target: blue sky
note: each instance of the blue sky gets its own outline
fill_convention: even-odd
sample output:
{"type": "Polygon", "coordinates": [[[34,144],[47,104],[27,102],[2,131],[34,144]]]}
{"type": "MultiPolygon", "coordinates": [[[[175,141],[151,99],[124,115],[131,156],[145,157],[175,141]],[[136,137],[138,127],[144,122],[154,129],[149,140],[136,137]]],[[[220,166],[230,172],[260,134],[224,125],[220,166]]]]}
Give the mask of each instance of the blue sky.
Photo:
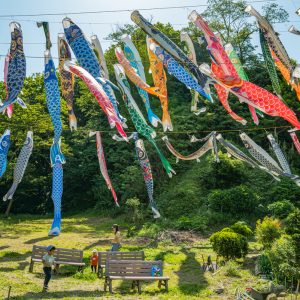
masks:
{"type": "MultiPolygon", "coordinates": [[[[23,31],[25,47],[25,54],[29,56],[43,56],[45,38],[42,30],[37,28],[35,22],[38,21],[49,21],[52,42],[56,42],[57,34],[62,31],[61,19],[66,15],[58,16],[30,17],[13,17],[14,14],[64,13],[71,12],[128,9],[158,7],[192,5],[206,4],[206,0],[188,0],[184,1],[164,0],[153,0],[149,1],[139,0],[84,0],[52,0],[48,1],[26,0],[10,0],[1,5],[1,15],[10,15],[10,17],[0,18],[0,55],[6,54],[9,48],[10,34],[8,25],[10,21],[15,20],[21,23],[23,31]]],[[[130,16],[130,12],[119,12],[117,13],[87,14],[83,15],[68,15],[76,23],[84,23],[79,25],[88,37],[96,33],[101,41],[111,32],[117,29],[117,27],[126,23],[131,23],[130,16]],[[101,24],[91,24],[93,23],[103,23],[101,24]]],[[[277,3],[284,7],[290,15],[289,19],[291,22],[280,24],[275,24],[275,28],[280,34],[281,39],[291,57],[300,62],[300,37],[287,32],[288,29],[292,24],[300,28],[300,17],[295,14],[296,9],[300,7],[299,0],[278,0],[277,3]]],[[[152,17],[154,22],[159,21],[163,23],[169,22],[179,29],[188,23],[187,17],[189,13],[193,8],[177,9],[145,11],[141,12],[146,18],[152,17]]],[[[27,58],[27,75],[43,71],[43,58],[27,58]]],[[[52,54],[55,58],[58,52],[55,44],[52,48],[52,54]]],[[[105,50],[110,45],[110,41],[105,41],[101,44],[105,50]]],[[[254,3],[253,6],[259,11],[263,3],[254,3]]],[[[3,70],[4,61],[4,57],[0,58],[0,69],[3,70]]],[[[197,11],[201,13],[206,7],[198,7],[197,11]]],[[[0,73],[0,80],[4,80],[2,71],[0,73]]],[[[258,38],[254,37],[254,42],[258,38]]]]}

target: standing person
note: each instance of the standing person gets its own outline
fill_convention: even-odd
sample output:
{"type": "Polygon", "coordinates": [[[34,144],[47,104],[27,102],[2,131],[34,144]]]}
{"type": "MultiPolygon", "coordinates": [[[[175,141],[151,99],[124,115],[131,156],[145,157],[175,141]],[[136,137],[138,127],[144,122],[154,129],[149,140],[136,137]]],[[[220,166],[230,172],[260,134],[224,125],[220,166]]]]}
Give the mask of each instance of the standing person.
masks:
{"type": "Polygon", "coordinates": [[[47,254],[44,255],[42,259],[43,265],[43,269],[45,276],[43,291],[46,292],[47,292],[48,288],[48,284],[51,278],[52,266],[53,264],[54,266],[54,258],[55,246],[51,245],[50,245],[45,249],[47,250],[47,254]]]}
{"type": "Polygon", "coordinates": [[[112,246],[111,251],[117,251],[119,250],[121,246],[120,241],[121,243],[121,235],[119,230],[119,226],[116,224],[115,223],[112,227],[112,229],[114,232],[114,237],[112,241],[112,246]]]}
{"type": "Polygon", "coordinates": [[[94,272],[97,273],[98,259],[98,252],[95,248],[92,252],[92,256],[90,258],[91,269],[93,273],[94,272]]]}

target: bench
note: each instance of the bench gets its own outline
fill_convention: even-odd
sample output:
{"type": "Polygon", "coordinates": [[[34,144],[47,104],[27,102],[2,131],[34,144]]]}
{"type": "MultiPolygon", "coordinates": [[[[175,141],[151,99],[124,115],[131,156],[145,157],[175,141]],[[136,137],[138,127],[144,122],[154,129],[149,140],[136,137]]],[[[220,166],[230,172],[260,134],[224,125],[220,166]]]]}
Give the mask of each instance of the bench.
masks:
{"type": "Polygon", "coordinates": [[[163,276],[162,261],[148,261],[126,260],[114,260],[106,259],[105,275],[104,290],[106,292],[108,286],[111,294],[112,292],[112,280],[132,280],[132,288],[137,287],[140,295],[141,291],[141,281],[151,281],[155,280],[158,281],[158,287],[161,288],[162,284],[168,292],[168,283],[169,277],[163,276]],[[161,274],[157,277],[152,275],[152,266],[157,266],[161,270],[161,274]]]}
{"type": "Polygon", "coordinates": [[[142,260],[142,262],[145,258],[144,253],[143,251],[125,252],[117,252],[119,251],[114,252],[110,251],[111,252],[98,252],[98,275],[101,279],[103,276],[103,271],[105,267],[107,258],[109,257],[110,260],[142,260]]]}
{"type": "MultiPolygon", "coordinates": [[[[77,266],[78,267],[78,271],[82,272],[85,265],[83,261],[83,251],[79,250],[72,249],[56,248],[56,250],[54,254],[54,258],[55,272],[59,272],[58,271],[60,264],[77,266]]],[[[42,262],[42,258],[47,252],[46,247],[44,246],[33,245],[33,247],[30,265],[29,270],[29,272],[33,272],[33,267],[35,262],[42,262]]]]}

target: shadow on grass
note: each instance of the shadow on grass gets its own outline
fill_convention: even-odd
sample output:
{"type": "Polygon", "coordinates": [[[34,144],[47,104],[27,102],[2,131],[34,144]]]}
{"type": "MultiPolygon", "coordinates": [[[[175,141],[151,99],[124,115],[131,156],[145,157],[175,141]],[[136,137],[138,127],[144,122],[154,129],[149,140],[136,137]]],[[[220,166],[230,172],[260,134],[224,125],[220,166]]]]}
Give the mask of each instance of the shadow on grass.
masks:
{"type": "Polygon", "coordinates": [[[105,246],[107,245],[110,249],[110,243],[111,243],[109,239],[103,240],[99,239],[99,240],[85,247],[84,250],[87,250],[93,248],[97,248],[97,246],[105,246]]]}
{"type": "Polygon", "coordinates": [[[179,283],[178,281],[180,291],[184,294],[189,295],[197,295],[200,291],[208,286],[208,283],[205,277],[200,263],[196,259],[196,254],[185,249],[180,250],[186,255],[186,259],[182,263],[180,267],[179,271],[175,272],[179,278],[179,283]]]}
{"type": "Polygon", "coordinates": [[[45,236],[29,240],[23,243],[26,244],[33,244],[37,243],[41,241],[49,240],[53,238],[52,236],[47,236],[49,235],[45,236]]]}
{"type": "Polygon", "coordinates": [[[0,250],[1,250],[11,247],[8,245],[3,245],[5,246],[0,246],[0,250]]]}
{"type": "Polygon", "coordinates": [[[84,299],[90,297],[99,297],[105,294],[101,291],[87,291],[77,290],[73,290],[71,291],[59,291],[55,292],[55,291],[52,292],[50,291],[46,293],[40,292],[35,293],[33,292],[29,292],[23,295],[18,296],[14,296],[9,299],[14,300],[35,299],[50,299],[71,298],[82,298],[84,299]]]}

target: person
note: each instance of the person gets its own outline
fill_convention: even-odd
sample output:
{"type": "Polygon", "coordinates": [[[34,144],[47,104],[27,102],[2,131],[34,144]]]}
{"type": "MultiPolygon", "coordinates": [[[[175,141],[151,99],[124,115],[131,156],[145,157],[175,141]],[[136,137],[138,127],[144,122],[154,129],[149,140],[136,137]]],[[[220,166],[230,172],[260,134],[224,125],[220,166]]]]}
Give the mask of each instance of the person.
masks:
{"type": "Polygon", "coordinates": [[[92,252],[92,256],[90,258],[91,269],[93,273],[94,272],[97,273],[98,259],[98,252],[95,248],[92,252]]]}
{"type": "Polygon", "coordinates": [[[53,264],[54,266],[54,260],[55,246],[51,245],[50,245],[46,247],[47,253],[47,254],[44,255],[42,259],[43,265],[43,269],[45,276],[43,291],[46,292],[47,292],[48,288],[48,284],[51,278],[52,266],[53,264]]]}
{"type": "Polygon", "coordinates": [[[111,251],[118,251],[120,249],[121,245],[120,243],[121,239],[121,235],[119,230],[119,226],[116,224],[115,223],[112,227],[112,229],[114,232],[114,237],[112,241],[112,246],[111,251]]]}

